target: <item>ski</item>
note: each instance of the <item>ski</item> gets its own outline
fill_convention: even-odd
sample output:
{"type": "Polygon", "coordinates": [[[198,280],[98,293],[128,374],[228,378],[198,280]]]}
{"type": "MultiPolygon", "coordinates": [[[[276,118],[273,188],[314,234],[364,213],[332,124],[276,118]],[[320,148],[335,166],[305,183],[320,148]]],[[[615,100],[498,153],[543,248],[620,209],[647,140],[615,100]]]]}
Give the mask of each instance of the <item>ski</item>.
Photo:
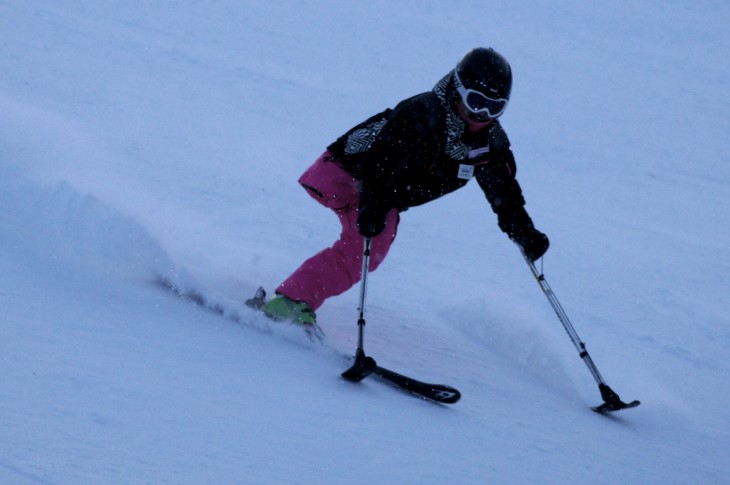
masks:
{"type": "Polygon", "coordinates": [[[351,382],[359,382],[365,378],[373,374],[378,378],[393,386],[417,396],[426,399],[443,404],[452,404],[457,402],[461,397],[461,393],[456,389],[447,385],[427,383],[388,369],[378,365],[373,358],[365,355],[364,351],[357,352],[352,366],[341,374],[343,378],[351,382]]]}
{"type": "Polygon", "coordinates": [[[373,374],[399,388],[414,394],[420,397],[444,404],[453,404],[460,400],[462,394],[456,389],[447,385],[427,383],[395,372],[377,365],[373,370],[373,374]]]}

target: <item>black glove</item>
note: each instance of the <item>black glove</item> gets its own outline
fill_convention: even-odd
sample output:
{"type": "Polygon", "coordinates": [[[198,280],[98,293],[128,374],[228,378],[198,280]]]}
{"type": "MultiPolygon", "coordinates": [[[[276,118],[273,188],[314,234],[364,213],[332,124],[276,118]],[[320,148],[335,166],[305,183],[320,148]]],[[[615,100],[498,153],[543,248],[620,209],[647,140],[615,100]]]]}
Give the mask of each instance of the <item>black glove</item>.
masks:
{"type": "Polygon", "coordinates": [[[530,259],[533,262],[542,257],[549,248],[549,240],[545,234],[533,228],[523,232],[514,238],[513,239],[522,249],[526,257],[530,259]]]}
{"type": "Polygon", "coordinates": [[[366,238],[372,238],[377,236],[383,232],[386,222],[386,216],[387,212],[380,209],[365,205],[360,205],[357,223],[359,233],[366,238]]]}
{"type": "Polygon", "coordinates": [[[536,229],[531,219],[522,206],[504,207],[498,214],[498,223],[501,230],[506,233],[511,240],[518,244],[526,256],[533,262],[543,256],[549,247],[549,241],[546,235],[536,229]]]}

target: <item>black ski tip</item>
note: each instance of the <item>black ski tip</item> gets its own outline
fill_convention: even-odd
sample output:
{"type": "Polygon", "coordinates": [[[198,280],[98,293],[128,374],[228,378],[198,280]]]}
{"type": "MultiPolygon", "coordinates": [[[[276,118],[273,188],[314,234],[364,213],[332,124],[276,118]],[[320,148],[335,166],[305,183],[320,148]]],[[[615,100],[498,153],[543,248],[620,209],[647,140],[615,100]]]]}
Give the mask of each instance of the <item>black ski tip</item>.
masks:
{"type": "Polygon", "coordinates": [[[433,400],[445,404],[453,404],[457,402],[461,399],[461,392],[451,386],[440,385],[435,387],[433,397],[430,398],[433,400]]]}
{"type": "Polygon", "coordinates": [[[352,382],[358,382],[369,376],[377,367],[376,361],[371,357],[365,355],[364,351],[358,350],[356,354],[355,361],[352,367],[348,369],[341,374],[343,378],[352,382]]]}
{"type": "Polygon", "coordinates": [[[461,393],[453,387],[447,385],[427,383],[398,373],[380,366],[377,366],[374,371],[375,374],[392,384],[421,398],[427,399],[442,404],[453,404],[459,401],[461,397],[461,393]]]}

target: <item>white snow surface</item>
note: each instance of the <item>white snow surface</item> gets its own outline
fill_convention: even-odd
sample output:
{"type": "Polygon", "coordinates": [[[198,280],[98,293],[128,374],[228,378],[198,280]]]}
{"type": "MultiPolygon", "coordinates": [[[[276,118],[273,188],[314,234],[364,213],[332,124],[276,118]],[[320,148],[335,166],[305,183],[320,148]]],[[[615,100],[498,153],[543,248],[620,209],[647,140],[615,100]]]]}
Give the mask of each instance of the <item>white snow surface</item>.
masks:
{"type": "Polygon", "coordinates": [[[389,483],[730,484],[730,350],[730,262],[730,116],[730,3],[718,0],[522,2],[372,0],[367,2],[235,0],[158,2],[35,0],[0,4],[0,483],[389,483]],[[260,284],[271,290],[308,256],[331,244],[339,232],[336,217],[310,199],[295,181],[329,143],[359,121],[435,84],[468,49],[492,45],[510,60],[515,78],[511,104],[502,120],[513,145],[529,213],[553,243],[541,266],[606,381],[624,400],[641,399],[642,406],[606,418],[589,410],[601,402],[598,389],[513,244],[501,232],[477,184],[403,214],[399,234],[387,260],[368,280],[365,350],[385,366],[427,381],[451,384],[464,393],[461,402],[447,407],[405,394],[371,378],[355,385],[339,377],[348,364],[339,355],[356,349],[358,287],[325,303],[317,317],[327,336],[324,346],[310,343],[298,329],[266,322],[241,304],[260,284]],[[238,324],[171,296],[152,283],[159,274],[205,293],[245,320],[238,324]]]}

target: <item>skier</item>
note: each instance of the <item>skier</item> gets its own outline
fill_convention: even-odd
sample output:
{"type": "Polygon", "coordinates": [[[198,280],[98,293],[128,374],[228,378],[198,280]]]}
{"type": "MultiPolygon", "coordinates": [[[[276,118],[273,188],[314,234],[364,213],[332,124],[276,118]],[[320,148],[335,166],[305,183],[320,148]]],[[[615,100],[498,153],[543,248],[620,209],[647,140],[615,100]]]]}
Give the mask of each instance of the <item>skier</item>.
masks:
{"type": "Polygon", "coordinates": [[[498,120],[509,100],[512,82],[511,68],[505,58],[491,48],[477,48],[467,52],[454,69],[441,79],[432,90],[409,98],[357,125],[327,147],[326,151],[300,176],[299,183],[318,202],[336,213],[342,226],[340,237],[333,245],[308,259],[276,289],[276,295],[261,308],[271,318],[309,326],[316,324],[315,312],[327,298],[343,293],[359,281],[361,276],[364,238],[372,238],[369,271],[374,271],[382,262],[395,238],[401,212],[433,200],[462,187],[472,178],[476,179],[497,218],[499,228],[518,244],[529,259],[535,262],[548,250],[549,238],[536,229],[524,207],[525,203],[520,186],[515,178],[516,166],[507,136],[498,120]]]}

